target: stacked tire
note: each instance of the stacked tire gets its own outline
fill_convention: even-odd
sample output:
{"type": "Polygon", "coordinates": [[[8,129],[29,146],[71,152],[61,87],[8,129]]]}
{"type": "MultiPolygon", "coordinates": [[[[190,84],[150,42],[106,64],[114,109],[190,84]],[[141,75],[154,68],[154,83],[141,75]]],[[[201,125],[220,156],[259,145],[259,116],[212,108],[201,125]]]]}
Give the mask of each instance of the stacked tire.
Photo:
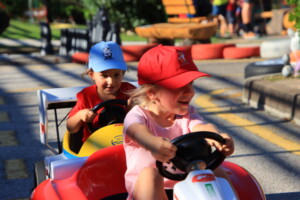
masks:
{"type": "Polygon", "coordinates": [[[194,60],[198,60],[213,59],[218,59],[223,58],[223,50],[226,48],[231,47],[235,47],[235,44],[194,44],[196,45],[192,45],[191,53],[194,60]]]}
{"type": "Polygon", "coordinates": [[[276,58],[280,58],[285,55],[290,53],[290,51],[291,39],[289,38],[287,39],[283,39],[264,41],[262,42],[260,48],[260,52],[261,58],[269,58],[267,59],[276,58]]]}
{"type": "Polygon", "coordinates": [[[191,51],[192,57],[195,60],[217,59],[223,59],[221,58],[228,59],[239,59],[255,57],[260,57],[260,48],[259,46],[251,47],[236,47],[236,45],[231,43],[225,44],[219,43],[221,44],[200,44],[192,45],[191,51]]]}
{"type": "Polygon", "coordinates": [[[72,62],[75,63],[87,64],[88,62],[89,57],[89,53],[85,52],[77,52],[73,54],[72,55],[72,62]]]}
{"type": "Polygon", "coordinates": [[[285,64],[283,60],[283,59],[279,58],[281,59],[276,59],[263,61],[259,62],[254,62],[250,63],[245,67],[244,76],[246,78],[254,76],[269,74],[276,73],[281,73],[282,69],[283,68],[285,64]]]}
{"type": "Polygon", "coordinates": [[[125,62],[139,61],[139,60],[144,53],[150,49],[158,45],[154,43],[150,43],[152,44],[138,45],[122,45],[121,47],[123,54],[125,62]]]}
{"type": "Polygon", "coordinates": [[[256,47],[228,47],[224,49],[223,54],[224,59],[239,59],[255,57],[260,57],[260,47],[258,46],[254,46],[256,47]]]}
{"type": "MultiPolygon", "coordinates": [[[[158,45],[156,44],[146,44],[144,45],[129,45],[121,46],[122,51],[125,62],[129,62],[138,61],[145,52],[154,47],[158,45]]],[[[77,63],[87,64],[89,57],[89,53],[87,52],[75,52],[77,53],[73,53],[71,57],[72,57],[72,62],[77,63]]]]}

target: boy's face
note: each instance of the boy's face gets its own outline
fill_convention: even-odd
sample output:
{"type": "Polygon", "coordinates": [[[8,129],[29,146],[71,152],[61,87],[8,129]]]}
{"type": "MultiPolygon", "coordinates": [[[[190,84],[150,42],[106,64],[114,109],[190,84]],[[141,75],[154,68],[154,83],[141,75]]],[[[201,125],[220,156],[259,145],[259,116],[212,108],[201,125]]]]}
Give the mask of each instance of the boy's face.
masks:
{"type": "Polygon", "coordinates": [[[111,70],[107,70],[100,72],[92,72],[88,75],[95,81],[96,86],[97,84],[97,89],[100,96],[103,99],[109,98],[111,95],[116,96],[119,89],[121,85],[123,78],[124,73],[122,70],[116,69],[109,69],[111,70]]]}

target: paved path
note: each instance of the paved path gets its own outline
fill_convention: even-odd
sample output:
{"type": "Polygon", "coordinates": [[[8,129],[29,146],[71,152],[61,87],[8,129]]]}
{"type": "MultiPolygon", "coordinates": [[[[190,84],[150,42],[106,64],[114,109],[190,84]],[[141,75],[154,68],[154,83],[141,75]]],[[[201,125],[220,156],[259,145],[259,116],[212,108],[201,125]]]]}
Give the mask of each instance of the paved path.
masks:
{"type": "MultiPolygon", "coordinates": [[[[200,70],[213,74],[213,78],[202,81],[196,81],[197,87],[197,95],[195,99],[195,103],[199,102],[200,110],[209,120],[219,125],[228,132],[232,133],[236,141],[237,152],[230,160],[244,166],[255,174],[267,194],[267,200],[278,200],[283,199],[296,200],[300,198],[299,185],[300,164],[299,156],[293,153],[299,153],[299,148],[290,150],[279,147],[260,136],[252,134],[249,129],[264,133],[262,136],[271,132],[299,143],[299,127],[290,122],[268,116],[261,110],[256,110],[249,107],[244,107],[240,100],[243,83],[243,72],[245,63],[255,61],[254,59],[230,60],[224,64],[224,60],[196,61],[200,70]]],[[[0,163],[0,185],[1,189],[0,200],[13,200],[29,199],[30,190],[33,186],[33,164],[47,155],[53,154],[39,142],[38,111],[36,90],[46,88],[76,86],[88,85],[88,83],[80,78],[80,74],[85,70],[84,65],[69,63],[59,63],[65,61],[58,59],[50,59],[58,62],[54,64],[45,60],[32,57],[28,57],[24,65],[9,65],[5,64],[0,66],[1,75],[0,82],[0,147],[1,151],[0,158],[3,162],[0,163]]],[[[129,63],[130,67],[126,77],[126,81],[136,81],[136,63],[129,63]]],[[[51,111],[49,119],[52,123],[50,127],[50,132],[55,133],[53,113],[51,111]]],[[[59,118],[63,118],[68,111],[63,109],[59,114],[59,118]]],[[[59,128],[62,134],[65,130],[65,123],[59,128]]],[[[15,62],[20,58],[12,57],[15,62]]],[[[54,136],[50,140],[54,143],[54,136]]]]}

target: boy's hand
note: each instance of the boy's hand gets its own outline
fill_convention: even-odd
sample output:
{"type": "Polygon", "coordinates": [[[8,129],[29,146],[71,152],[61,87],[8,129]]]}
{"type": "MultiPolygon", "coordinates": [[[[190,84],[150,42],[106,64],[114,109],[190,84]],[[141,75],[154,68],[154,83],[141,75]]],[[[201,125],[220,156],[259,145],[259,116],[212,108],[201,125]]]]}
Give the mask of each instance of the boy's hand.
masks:
{"type": "Polygon", "coordinates": [[[175,157],[177,147],[170,142],[169,139],[161,137],[154,136],[153,139],[153,144],[151,149],[149,149],[153,157],[157,160],[162,162],[166,162],[175,157]]]}
{"type": "Polygon", "coordinates": [[[97,116],[97,113],[95,113],[89,109],[84,109],[80,111],[81,119],[82,121],[86,123],[89,122],[93,122],[94,118],[97,116]]]}

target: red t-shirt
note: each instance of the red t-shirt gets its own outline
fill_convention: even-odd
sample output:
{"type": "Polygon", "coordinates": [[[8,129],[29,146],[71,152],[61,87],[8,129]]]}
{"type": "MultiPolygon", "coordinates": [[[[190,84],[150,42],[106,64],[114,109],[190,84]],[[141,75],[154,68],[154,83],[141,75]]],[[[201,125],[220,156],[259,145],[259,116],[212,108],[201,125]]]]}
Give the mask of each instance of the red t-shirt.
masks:
{"type": "MultiPolygon", "coordinates": [[[[87,108],[91,109],[95,106],[103,101],[99,96],[97,91],[97,87],[96,85],[92,85],[92,86],[87,87],[77,93],[77,100],[76,104],[72,109],[69,114],[68,118],[72,117],[74,115],[79,111],[87,108]]],[[[122,83],[117,96],[116,99],[121,99],[126,100],[130,97],[128,95],[123,93],[129,91],[135,88],[136,87],[131,84],[126,82],[122,82],[122,83]]],[[[82,123],[83,131],[83,136],[82,141],[84,142],[89,136],[91,134],[86,124],[87,123],[82,123]]],[[[97,115],[92,123],[93,127],[97,127],[99,118],[99,115],[97,115]]],[[[101,109],[96,113],[100,113],[102,109],[101,109]]]]}

